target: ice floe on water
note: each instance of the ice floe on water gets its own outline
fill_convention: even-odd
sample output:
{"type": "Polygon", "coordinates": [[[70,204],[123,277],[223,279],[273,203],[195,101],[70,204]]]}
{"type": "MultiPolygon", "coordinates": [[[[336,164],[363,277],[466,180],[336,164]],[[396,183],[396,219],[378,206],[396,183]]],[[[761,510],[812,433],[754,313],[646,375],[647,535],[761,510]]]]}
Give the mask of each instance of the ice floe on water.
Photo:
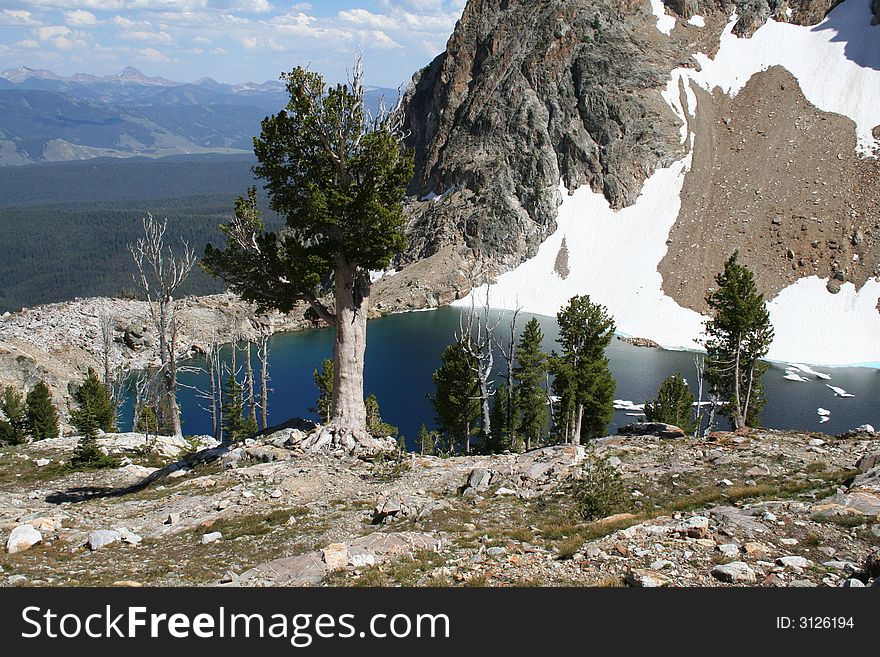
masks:
{"type": "Polygon", "coordinates": [[[833,391],[836,397],[846,398],[850,398],[855,397],[855,395],[847,392],[847,391],[839,387],[834,386],[827,384],[825,385],[833,391]]]}

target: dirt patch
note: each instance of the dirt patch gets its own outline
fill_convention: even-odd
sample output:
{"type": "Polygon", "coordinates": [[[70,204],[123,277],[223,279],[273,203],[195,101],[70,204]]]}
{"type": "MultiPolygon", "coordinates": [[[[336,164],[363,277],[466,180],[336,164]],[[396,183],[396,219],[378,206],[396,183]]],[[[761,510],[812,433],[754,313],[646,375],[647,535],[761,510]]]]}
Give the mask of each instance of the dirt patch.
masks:
{"type": "Polygon", "coordinates": [[[685,178],[680,215],[669,235],[669,251],[659,266],[665,292],[682,305],[698,311],[706,311],[704,296],[714,285],[714,277],[733,250],[739,250],[742,261],[757,274],[758,286],[768,299],[800,278],[813,275],[852,282],[859,288],[871,277],[880,274],[880,162],[856,156],[854,123],[846,117],[820,111],[806,100],[794,76],[779,66],[754,76],[733,99],[717,90],[713,95],[695,87],[699,107],[691,128],[696,134],[692,168],[685,178]]]}

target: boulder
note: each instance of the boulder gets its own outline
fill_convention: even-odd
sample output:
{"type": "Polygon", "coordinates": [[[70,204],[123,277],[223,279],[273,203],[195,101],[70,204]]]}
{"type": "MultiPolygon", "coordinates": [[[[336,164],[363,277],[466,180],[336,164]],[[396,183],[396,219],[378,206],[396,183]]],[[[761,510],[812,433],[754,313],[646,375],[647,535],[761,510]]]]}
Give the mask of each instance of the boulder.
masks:
{"type": "Polygon", "coordinates": [[[115,530],[120,534],[120,540],[125,543],[132,545],[136,545],[140,544],[143,540],[141,536],[131,531],[124,527],[120,527],[115,530]]]}
{"type": "Polygon", "coordinates": [[[880,451],[872,452],[864,455],[856,462],[856,466],[862,473],[866,473],[878,466],[880,466],[880,451]]]}
{"type": "Polygon", "coordinates": [[[465,488],[469,487],[478,490],[484,490],[489,487],[492,477],[492,471],[482,468],[475,468],[470,473],[465,488]]]}
{"type": "Polygon", "coordinates": [[[99,549],[105,546],[121,540],[123,535],[118,531],[114,530],[94,530],[89,535],[86,544],[89,550],[94,551],[99,549]]]}
{"type": "Polygon", "coordinates": [[[718,551],[722,553],[724,556],[733,557],[739,555],[740,549],[738,545],[730,543],[731,544],[724,544],[717,546],[718,551]]]}
{"type": "Polygon", "coordinates": [[[335,571],[346,567],[349,562],[349,554],[346,545],[341,543],[335,543],[329,545],[322,549],[321,553],[322,559],[328,571],[335,571]]]}
{"type": "Polygon", "coordinates": [[[627,572],[625,577],[627,584],[634,587],[647,588],[654,588],[668,586],[672,584],[671,579],[665,575],[655,571],[646,569],[632,569],[627,572]]]}
{"type": "Polygon", "coordinates": [[[665,439],[671,439],[684,438],[686,435],[683,429],[677,426],[669,424],[657,422],[639,422],[618,428],[618,434],[628,436],[654,436],[665,439]]]}
{"type": "Polygon", "coordinates": [[[222,532],[212,532],[204,534],[201,538],[201,543],[204,545],[210,544],[218,541],[222,539],[222,532]]]}
{"type": "Polygon", "coordinates": [[[14,528],[7,539],[6,548],[7,553],[12,554],[22,552],[37,544],[42,542],[42,534],[30,524],[23,524],[14,528]]]}
{"type": "Polygon", "coordinates": [[[776,559],[776,564],[787,568],[802,569],[809,567],[810,561],[801,556],[787,556],[776,559]]]}
{"type": "Polygon", "coordinates": [[[677,533],[682,534],[690,538],[703,539],[707,538],[709,533],[709,519],[703,516],[694,516],[679,523],[674,530],[677,533]]]}
{"type": "Polygon", "coordinates": [[[716,565],[711,571],[711,575],[717,579],[723,582],[735,584],[752,584],[756,582],[756,574],[747,564],[741,561],[736,561],[728,563],[716,565]]]}

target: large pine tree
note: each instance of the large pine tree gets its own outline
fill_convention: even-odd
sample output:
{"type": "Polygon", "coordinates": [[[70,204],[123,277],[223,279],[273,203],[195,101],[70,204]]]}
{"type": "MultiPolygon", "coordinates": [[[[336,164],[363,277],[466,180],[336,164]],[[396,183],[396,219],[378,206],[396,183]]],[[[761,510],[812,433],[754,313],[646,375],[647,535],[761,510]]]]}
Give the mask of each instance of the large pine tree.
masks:
{"type": "Polygon", "coordinates": [[[28,430],[27,410],[24,397],[20,391],[11,386],[6,386],[0,399],[0,410],[5,418],[0,420],[0,443],[19,444],[25,442],[28,430]]]}
{"type": "Polygon", "coordinates": [[[243,391],[243,387],[238,381],[234,374],[230,374],[225,385],[222,408],[222,417],[223,441],[232,442],[242,440],[258,432],[256,419],[246,414],[243,391]]]}
{"type": "Polygon", "coordinates": [[[381,450],[386,443],[375,439],[367,432],[363,380],[366,327],[371,287],[370,270],[385,270],[405,245],[402,203],[406,187],[413,173],[413,156],[402,148],[402,136],[394,124],[395,117],[370,121],[364,110],[364,90],[358,65],[351,85],[327,86],[320,74],[299,68],[283,76],[290,98],[285,110],[263,120],[261,135],[255,139],[256,174],[265,180],[272,209],[286,219],[287,229],[277,233],[265,232],[254,204],[242,199],[236,208],[236,218],[224,229],[227,239],[225,250],[206,247],[204,267],[224,280],[233,291],[262,308],[290,311],[297,303],[306,302],[319,317],[335,328],[333,396],[330,423],[314,444],[330,441],[354,452],[367,453],[381,450]],[[332,282],[333,304],[325,305],[320,299],[327,284],[332,282]]]}
{"type": "Polygon", "coordinates": [[[603,306],[591,302],[588,295],[572,297],[568,305],[557,314],[559,333],[557,340],[561,347],[562,353],[558,355],[554,352],[551,358],[551,370],[555,376],[553,391],[560,399],[555,420],[557,431],[565,441],[578,444],[584,439],[599,437],[605,432],[613,416],[613,399],[616,383],[610,371],[605,351],[614,335],[615,323],[603,306]]]}
{"type": "Polygon", "coordinates": [[[526,325],[517,348],[517,365],[514,371],[515,384],[514,393],[516,397],[519,416],[518,431],[524,437],[526,449],[530,449],[533,444],[537,444],[546,430],[548,421],[547,404],[547,394],[543,386],[545,381],[548,369],[547,355],[542,351],[543,333],[537,318],[532,318],[526,325]]]}
{"type": "Polygon", "coordinates": [[[763,380],[768,365],[762,359],[768,352],[774,333],[762,294],[758,292],[753,273],[738,261],[738,252],[735,251],[725,264],[724,270],[716,276],[717,289],[705,297],[713,318],[706,323],[707,378],[720,398],[728,403],[722,407],[722,413],[728,417],[737,429],[757,425],[765,402],[763,380]]]}
{"type": "Polygon", "coordinates": [[[82,436],[98,430],[108,433],[116,431],[117,405],[110,395],[106,385],[100,381],[96,372],[93,368],[89,368],[86,378],[72,395],[78,407],[71,410],[71,421],[82,436]]]}
{"type": "Polygon", "coordinates": [[[50,390],[44,381],[39,381],[26,397],[28,428],[34,440],[59,437],[60,432],[59,415],[53,403],[50,390]]]}
{"type": "Polygon", "coordinates": [[[686,434],[690,434],[695,430],[694,411],[693,405],[694,398],[681,374],[677,373],[666,378],[658,388],[657,398],[645,403],[645,416],[648,421],[665,423],[675,425],[683,429],[686,434]]]}
{"type": "Polygon", "coordinates": [[[435,409],[435,417],[438,429],[444,435],[451,450],[457,449],[470,452],[471,437],[477,428],[480,415],[480,403],[475,358],[461,341],[470,339],[466,336],[446,348],[441,357],[441,367],[432,374],[436,390],[428,396],[435,409]]]}

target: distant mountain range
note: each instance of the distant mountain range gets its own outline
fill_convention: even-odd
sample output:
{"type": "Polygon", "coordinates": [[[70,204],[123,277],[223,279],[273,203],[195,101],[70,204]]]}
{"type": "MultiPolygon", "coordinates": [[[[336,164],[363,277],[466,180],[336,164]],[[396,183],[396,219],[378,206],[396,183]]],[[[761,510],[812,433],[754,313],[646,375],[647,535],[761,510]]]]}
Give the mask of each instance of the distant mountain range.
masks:
{"type": "MultiPolygon", "coordinates": [[[[192,83],[183,83],[146,75],[130,66],[116,75],[100,76],[81,73],[66,78],[44,69],[22,67],[0,71],[0,165],[20,165],[41,162],[77,160],[99,157],[163,156],[181,154],[251,152],[253,136],[259,133],[261,119],[285,106],[287,95],[283,83],[274,80],[260,83],[224,84],[206,77],[192,83]]],[[[391,104],[397,99],[397,90],[372,87],[367,89],[368,106],[374,109],[383,97],[391,104]]]]}

